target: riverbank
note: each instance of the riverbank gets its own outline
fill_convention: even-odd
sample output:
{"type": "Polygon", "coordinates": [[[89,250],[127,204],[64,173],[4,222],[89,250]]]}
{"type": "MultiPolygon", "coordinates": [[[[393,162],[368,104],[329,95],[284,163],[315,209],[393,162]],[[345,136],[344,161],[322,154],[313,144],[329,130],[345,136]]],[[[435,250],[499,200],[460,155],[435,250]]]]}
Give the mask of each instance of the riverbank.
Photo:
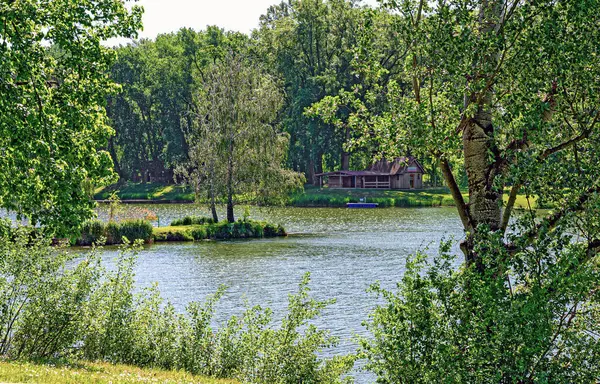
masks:
{"type": "MultiPolygon", "coordinates": [[[[446,188],[441,188],[417,190],[389,190],[367,189],[336,189],[320,188],[312,186],[306,186],[304,192],[290,196],[289,205],[297,207],[346,207],[346,203],[357,203],[362,201],[372,203],[376,203],[381,207],[428,207],[453,206],[454,202],[450,193],[446,188]]],[[[465,198],[468,198],[468,194],[464,193],[465,198]]]]}
{"type": "Polygon", "coordinates": [[[114,185],[96,189],[94,196],[94,200],[107,200],[113,192],[118,191],[117,195],[123,202],[128,201],[159,202],[161,203],[170,201],[175,202],[193,202],[195,198],[194,192],[190,189],[180,185],[153,183],[128,183],[121,185],[114,185]]]}
{"type": "MultiPolygon", "coordinates": [[[[323,188],[307,185],[302,192],[290,195],[286,205],[294,207],[346,207],[346,203],[356,203],[362,200],[379,204],[379,207],[430,207],[451,206],[455,205],[449,190],[444,187],[419,190],[390,190],[368,189],[333,189],[323,188]]],[[[192,191],[181,186],[151,183],[145,184],[136,184],[128,183],[118,188],[117,194],[123,203],[147,203],[151,204],[162,203],[193,203],[195,195],[192,191]]],[[[97,201],[105,201],[117,187],[113,186],[102,189],[98,189],[94,197],[97,201]]],[[[532,198],[528,204],[526,196],[519,195],[515,204],[516,208],[527,208],[531,202],[532,208],[536,208],[536,198],[532,198]]],[[[463,198],[468,202],[468,193],[463,191],[463,198]]],[[[507,190],[504,196],[505,201],[509,198],[507,190]]]]}
{"type": "Polygon", "coordinates": [[[89,383],[102,384],[165,383],[173,384],[178,383],[228,384],[236,384],[238,381],[208,378],[203,376],[198,376],[179,371],[167,371],[163,370],[102,363],[77,362],[73,363],[37,364],[22,362],[14,362],[0,361],[0,383],[34,383],[57,384],[85,384],[89,383]]]}

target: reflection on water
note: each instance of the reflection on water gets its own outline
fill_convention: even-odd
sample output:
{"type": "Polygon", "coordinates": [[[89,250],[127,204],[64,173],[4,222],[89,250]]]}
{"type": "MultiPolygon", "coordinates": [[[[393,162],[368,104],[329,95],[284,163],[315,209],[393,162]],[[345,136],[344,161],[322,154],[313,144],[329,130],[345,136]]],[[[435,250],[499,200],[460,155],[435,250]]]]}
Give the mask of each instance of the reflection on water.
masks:
{"type": "MultiPolygon", "coordinates": [[[[381,209],[273,208],[252,208],[251,217],[282,224],[292,235],[287,238],[241,241],[159,244],[147,247],[140,255],[136,271],[138,286],[143,287],[157,281],[163,295],[182,311],[190,301],[201,300],[222,284],[230,287],[217,308],[219,320],[242,312],[244,300],[272,308],[276,315],[281,316],[286,307],[288,294],[295,291],[302,275],[309,270],[312,275],[312,294],[319,299],[337,298],[336,302],[316,321],[317,325],[328,329],[341,338],[341,346],[327,353],[353,352],[357,348],[352,336],[366,333],[360,322],[366,319],[377,299],[365,292],[369,285],[377,281],[385,288],[393,288],[402,275],[407,255],[429,246],[429,254],[434,255],[440,240],[454,235],[459,240],[462,236],[459,220],[453,208],[381,209]]],[[[161,225],[186,215],[209,215],[205,207],[183,205],[153,205],[143,206],[159,214],[161,225]]],[[[107,249],[102,257],[111,266],[116,256],[116,249],[107,249]]],[[[361,372],[356,372],[356,383],[373,382],[372,376],[361,372]]],[[[100,208],[99,217],[105,217],[105,210],[100,208]]],[[[238,216],[244,211],[240,207],[238,216]]]]}

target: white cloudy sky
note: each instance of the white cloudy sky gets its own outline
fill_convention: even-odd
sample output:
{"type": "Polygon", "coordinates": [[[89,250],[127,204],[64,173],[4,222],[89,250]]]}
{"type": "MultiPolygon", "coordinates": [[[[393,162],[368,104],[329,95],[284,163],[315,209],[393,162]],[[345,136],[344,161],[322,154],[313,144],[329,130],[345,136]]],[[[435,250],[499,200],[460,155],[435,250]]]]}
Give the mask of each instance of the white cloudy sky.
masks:
{"type": "MultiPolygon", "coordinates": [[[[136,4],[143,6],[145,10],[143,18],[144,30],[140,33],[140,37],[147,38],[153,38],[158,34],[176,31],[183,27],[189,27],[199,30],[203,29],[208,25],[216,25],[227,30],[233,30],[248,33],[258,25],[260,15],[264,14],[269,6],[280,3],[280,0],[140,0],[136,4]]],[[[106,44],[111,45],[128,42],[126,40],[112,40],[106,44]]],[[[376,4],[376,0],[363,0],[363,3],[372,5],[376,4]]]]}

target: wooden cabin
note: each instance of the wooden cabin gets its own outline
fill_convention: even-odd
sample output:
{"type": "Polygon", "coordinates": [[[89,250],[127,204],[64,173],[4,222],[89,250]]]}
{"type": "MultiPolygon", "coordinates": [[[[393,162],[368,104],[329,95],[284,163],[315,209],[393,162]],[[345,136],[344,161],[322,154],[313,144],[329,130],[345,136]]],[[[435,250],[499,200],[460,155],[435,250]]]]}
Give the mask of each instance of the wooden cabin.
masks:
{"type": "Polygon", "coordinates": [[[319,184],[321,187],[326,186],[329,188],[353,188],[376,189],[422,189],[424,169],[420,163],[413,157],[402,157],[390,162],[384,159],[379,161],[364,171],[339,171],[323,173],[315,175],[319,178],[319,184]]]}

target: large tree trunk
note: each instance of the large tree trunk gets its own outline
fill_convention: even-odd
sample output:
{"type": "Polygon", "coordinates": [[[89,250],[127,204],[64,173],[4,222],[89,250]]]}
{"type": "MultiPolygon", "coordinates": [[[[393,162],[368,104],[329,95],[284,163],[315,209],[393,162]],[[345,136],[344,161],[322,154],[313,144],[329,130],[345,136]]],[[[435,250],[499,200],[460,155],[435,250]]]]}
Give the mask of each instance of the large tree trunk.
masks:
{"type": "Polygon", "coordinates": [[[465,127],[463,135],[463,142],[465,165],[468,178],[469,200],[468,208],[472,226],[476,228],[480,225],[486,225],[493,231],[501,229],[501,222],[502,192],[494,189],[494,163],[492,158],[490,161],[490,153],[496,152],[493,136],[493,128],[489,103],[491,96],[490,94],[485,103],[481,105],[475,116],[465,127]]]}
{"type": "MultiPolygon", "coordinates": [[[[495,231],[501,230],[502,224],[502,187],[497,186],[495,182],[498,171],[497,165],[499,155],[494,133],[494,127],[492,119],[493,103],[493,70],[497,65],[499,58],[499,48],[495,49],[483,44],[483,51],[476,54],[476,64],[473,79],[481,84],[485,84],[482,89],[466,98],[471,103],[476,103],[477,110],[474,116],[465,122],[463,132],[463,147],[466,173],[469,192],[468,217],[469,222],[468,229],[471,234],[461,246],[468,262],[480,263],[473,251],[473,233],[479,226],[483,226],[490,230],[495,231]]],[[[479,22],[482,39],[492,40],[500,23],[502,3],[496,0],[483,0],[480,6],[479,22]]]]}

